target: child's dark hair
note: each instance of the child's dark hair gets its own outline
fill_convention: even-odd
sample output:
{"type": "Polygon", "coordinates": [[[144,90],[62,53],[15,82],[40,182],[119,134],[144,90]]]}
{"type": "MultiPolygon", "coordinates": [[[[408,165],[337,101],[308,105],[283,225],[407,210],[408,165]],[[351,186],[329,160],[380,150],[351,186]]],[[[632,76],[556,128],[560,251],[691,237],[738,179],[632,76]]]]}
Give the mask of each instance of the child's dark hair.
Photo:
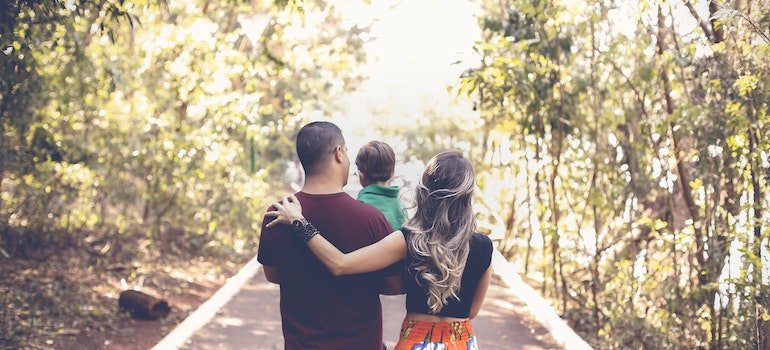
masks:
{"type": "Polygon", "coordinates": [[[394,175],[395,161],[395,154],[393,150],[387,143],[379,141],[370,141],[359,150],[355,162],[359,172],[363,174],[366,179],[375,182],[385,182],[391,179],[394,175]]]}

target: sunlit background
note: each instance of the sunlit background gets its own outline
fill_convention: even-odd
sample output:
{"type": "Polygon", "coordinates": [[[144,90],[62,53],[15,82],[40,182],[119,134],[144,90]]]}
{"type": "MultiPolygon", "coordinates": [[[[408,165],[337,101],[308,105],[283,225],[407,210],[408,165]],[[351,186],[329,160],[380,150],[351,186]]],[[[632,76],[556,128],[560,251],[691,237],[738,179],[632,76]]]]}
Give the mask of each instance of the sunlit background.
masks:
{"type": "MultiPolygon", "coordinates": [[[[478,64],[479,57],[473,55],[473,44],[480,39],[480,30],[477,18],[479,5],[466,1],[445,1],[431,0],[409,1],[390,1],[373,1],[372,6],[367,6],[358,1],[346,1],[340,9],[363,25],[371,24],[370,33],[371,41],[364,47],[369,61],[360,68],[360,73],[368,78],[354,93],[339,96],[345,105],[345,111],[330,118],[341,126],[348,140],[352,155],[364,143],[372,139],[379,138],[392,142],[378,133],[376,126],[390,125],[394,128],[405,127],[417,119],[427,119],[426,111],[458,109],[457,113],[470,119],[476,116],[468,102],[448,89],[451,84],[456,84],[460,75],[465,69],[478,64]]],[[[331,116],[315,115],[315,119],[323,119],[331,116]]]]}
{"type": "MultiPolygon", "coordinates": [[[[310,120],[330,120],[340,126],[346,138],[351,158],[354,159],[360,146],[371,140],[387,141],[397,152],[399,164],[393,184],[414,184],[422,169],[424,160],[404,159],[401,155],[409,152],[401,138],[380,133],[383,128],[395,130],[412,127],[415,121],[431,118],[427,112],[431,111],[441,118],[464,118],[457,123],[472,122],[479,117],[468,99],[450,88],[458,83],[460,75],[466,70],[477,65],[480,57],[473,52],[473,46],[480,38],[480,28],[478,23],[479,5],[469,1],[445,1],[431,0],[409,1],[376,1],[369,5],[356,1],[337,1],[339,10],[351,21],[369,29],[368,40],[365,46],[367,62],[357,69],[366,80],[354,91],[337,96],[344,110],[328,116],[321,112],[310,112],[310,120]]],[[[352,173],[356,170],[353,163],[347,191],[354,193],[361,187],[352,173]]]]}

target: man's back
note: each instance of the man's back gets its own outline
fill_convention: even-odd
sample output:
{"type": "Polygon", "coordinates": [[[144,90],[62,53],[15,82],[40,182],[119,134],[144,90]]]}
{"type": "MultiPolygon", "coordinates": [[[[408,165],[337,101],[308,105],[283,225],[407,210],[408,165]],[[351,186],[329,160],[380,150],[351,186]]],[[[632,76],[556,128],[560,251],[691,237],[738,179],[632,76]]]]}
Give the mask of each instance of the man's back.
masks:
{"type": "MultiPolygon", "coordinates": [[[[281,310],[286,350],[303,349],[382,349],[382,314],[379,295],[385,272],[335,277],[317,260],[304,243],[293,234],[289,226],[279,225],[267,229],[263,226],[269,219],[264,220],[257,259],[264,265],[274,267],[280,272],[281,310]]],[[[332,243],[345,253],[378,241],[390,233],[390,226],[384,216],[375,208],[356,201],[345,192],[325,195],[312,195],[299,192],[297,197],[302,204],[305,217],[332,243]]]]}

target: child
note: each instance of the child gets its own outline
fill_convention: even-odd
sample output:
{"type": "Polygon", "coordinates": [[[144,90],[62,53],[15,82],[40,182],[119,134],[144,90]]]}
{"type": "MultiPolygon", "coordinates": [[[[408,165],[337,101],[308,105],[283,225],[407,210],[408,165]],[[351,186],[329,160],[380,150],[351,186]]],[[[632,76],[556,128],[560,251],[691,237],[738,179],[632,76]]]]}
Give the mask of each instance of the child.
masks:
{"type": "Polygon", "coordinates": [[[406,218],[399,196],[400,188],[396,186],[388,186],[387,184],[394,175],[395,161],[395,154],[393,150],[387,143],[379,141],[372,141],[360,148],[355,161],[358,171],[359,180],[363,188],[357,196],[357,200],[373,206],[382,212],[391,225],[394,231],[400,230],[406,218]]]}

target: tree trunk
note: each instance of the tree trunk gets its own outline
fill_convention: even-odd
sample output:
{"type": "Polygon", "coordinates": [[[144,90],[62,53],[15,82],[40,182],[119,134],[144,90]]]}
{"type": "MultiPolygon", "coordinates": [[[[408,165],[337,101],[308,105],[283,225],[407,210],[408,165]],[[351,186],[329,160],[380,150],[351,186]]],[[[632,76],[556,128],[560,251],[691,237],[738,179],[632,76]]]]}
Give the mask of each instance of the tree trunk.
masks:
{"type": "MultiPolygon", "coordinates": [[[[529,268],[530,258],[533,249],[532,244],[532,239],[534,235],[535,226],[532,219],[531,220],[532,214],[536,209],[536,206],[532,204],[534,201],[533,196],[531,192],[531,188],[530,184],[527,184],[527,193],[526,198],[527,212],[526,216],[529,223],[529,232],[527,240],[527,245],[525,257],[524,268],[524,274],[526,277],[529,273],[529,268]]],[[[530,157],[525,155],[526,162],[525,163],[525,170],[527,173],[527,178],[531,177],[529,173],[530,165],[530,157]]],[[[526,138],[522,138],[522,143],[524,144],[523,149],[527,148],[526,142],[526,138]]],[[[536,175],[536,182],[538,179],[536,175]]]]}

